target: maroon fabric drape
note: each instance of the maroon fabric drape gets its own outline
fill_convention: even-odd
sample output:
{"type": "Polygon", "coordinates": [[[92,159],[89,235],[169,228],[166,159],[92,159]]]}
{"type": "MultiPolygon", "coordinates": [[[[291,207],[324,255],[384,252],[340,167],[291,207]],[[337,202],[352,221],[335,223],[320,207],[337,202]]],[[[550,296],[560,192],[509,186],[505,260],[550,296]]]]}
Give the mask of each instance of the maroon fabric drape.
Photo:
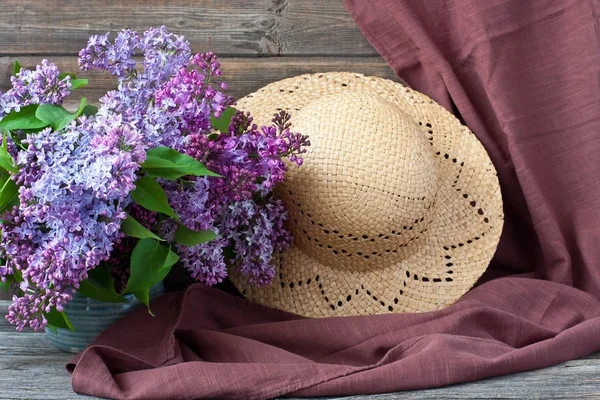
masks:
{"type": "Polygon", "coordinates": [[[600,350],[600,102],[600,3],[593,0],[527,1],[517,0],[425,0],[344,0],[361,30],[405,82],[430,96],[461,117],[485,145],[498,171],[505,203],[506,223],[498,252],[481,284],[453,305],[439,312],[322,319],[308,319],[256,305],[219,291],[195,284],[184,293],[169,294],[153,302],[154,319],[143,308],[113,326],[67,366],[73,375],[73,387],[77,392],[113,398],[179,399],[210,398],[262,399],[283,395],[316,396],[382,392],[433,387],[548,366],[600,350]]]}

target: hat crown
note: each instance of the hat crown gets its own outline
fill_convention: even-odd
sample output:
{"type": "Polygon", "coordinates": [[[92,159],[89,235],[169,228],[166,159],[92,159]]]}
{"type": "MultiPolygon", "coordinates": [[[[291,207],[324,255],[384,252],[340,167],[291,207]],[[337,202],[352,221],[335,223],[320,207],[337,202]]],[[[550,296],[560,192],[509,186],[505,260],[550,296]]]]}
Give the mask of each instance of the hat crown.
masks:
{"type": "Polygon", "coordinates": [[[296,244],[320,262],[349,269],[369,269],[374,261],[382,261],[382,257],[398,260],[404,257],[420,240],[420,235],[425,232],[430,221],[438,187],[438,179],[435,157],[425,133],[414,120],[397,105],[374,94],[358,91],[329,95],[312,102],[294,115],[292,121],[294,130],[309,135],[311,143],[301,168],[291,168],[280,188],[282,198],[290,213],[289,228],[296,239],[296,244]]]}

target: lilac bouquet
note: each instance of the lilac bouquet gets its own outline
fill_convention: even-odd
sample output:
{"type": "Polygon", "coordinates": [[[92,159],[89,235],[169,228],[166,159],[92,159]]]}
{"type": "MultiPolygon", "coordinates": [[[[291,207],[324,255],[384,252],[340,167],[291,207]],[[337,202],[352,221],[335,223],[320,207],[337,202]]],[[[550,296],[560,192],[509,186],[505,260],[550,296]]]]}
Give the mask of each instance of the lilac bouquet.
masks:
{"type": "Polygon", "coordinates": [[[16,65],[11,89],[0,95],[0,131],[4,135],[0,149],[0,276],[2,287],[16,291],[6,318],[18,328],[70,327],[63,309],[74,293],[105,302],[123,302],[123,294],[131,293],[148,306],[150,287],[163,280],[174,264],[180,263],[199,281],[212,286],[227,277],[227,268],[235,268],[257,286],[269,284],[273,278],[272,254],[290,245],[292,238],[282,225],[288,216],[281,202],[273,196],[273,186],[282,181],[288,168],[285,159],[300,166],[308,137],[290,131],[289,116],[284,111],[274,116],[272,126],[257,127],[250,114],[234,110],[234,100],[224,93],[228,85],[216,81],[222,72],[215,54],[191,54],[189,42],[162,27],[142,33],[123,29],[112,42],[108,34],[90,37],[87,47],[80,52],[79,64],[82,70],[99,69],[116,76],[119,88],[103,95],[99,109],[86,103],[84,98],[74,113],[60,106],[66,96],[88,82],[71,74],[60,74],[56,66],[45,60],[32,71],[16,65]]]}

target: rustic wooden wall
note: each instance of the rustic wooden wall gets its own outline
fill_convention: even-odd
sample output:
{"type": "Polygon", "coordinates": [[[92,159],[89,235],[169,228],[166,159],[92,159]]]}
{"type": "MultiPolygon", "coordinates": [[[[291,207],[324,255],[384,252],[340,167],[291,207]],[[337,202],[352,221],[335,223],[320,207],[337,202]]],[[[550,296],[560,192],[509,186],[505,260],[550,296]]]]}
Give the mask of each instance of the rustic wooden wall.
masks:
{"type": "MultiPolygon", "coordinates": [[[[343,70],[394,78],[394,74],[359,31],[340,0],[181,0],[177,1],[159,0],[106,0],[102,1],[48,0],[3,0],[0,4],[0,91],[9,87],[14,59],[18,58],[24,67],[33,67],[44,58],[56,62],[63,72],[77,72],[77,52],[86,45],[88,36],[128,28],[142,31],[151,26],[165,25],[172,32],[184,35],[191,43],[193,52],[213,51],[222,58],[224,79],[230,83],[230,93],[238,97],[257,89],[269,82],[303,73],[343,70]]],[[[78,76],[91,78],[91,85],[70,102],[75,102],[80,95],[94,102],[108,89],[114,86],[113,78],[100,73],[80,72],[78,76]]]]}
{"type": "MultiPolygon", "coordinates": [[[[231,95],[240,97],[261,87],[270,82],[304,73],[332,71],[351,71],[395,79],[395,75],[360,32],[340,0],[85,0],[1,0],[0,5],[0,91],[9,88],[14,60],[18,59],[24,67],[32,68],[44,58],[57,63],[62,72],[73,72],[90,79],[90,85],[77,91],[67,103],[67,107],[77,104],[82,96],[95,104],[101,95],[115,86],[114,78],[103,73],[78,71],[77,54],[86,44],[89,35],[117,31],[126,28],[142,31],[152,26],[165,25],[171,32],[184,35],[190,42],[194,52],[213,51],[222,58],[223,79],[229,83],[231,95]]],[[[0,292],[0,298],[7,296],[0,292]]]]}

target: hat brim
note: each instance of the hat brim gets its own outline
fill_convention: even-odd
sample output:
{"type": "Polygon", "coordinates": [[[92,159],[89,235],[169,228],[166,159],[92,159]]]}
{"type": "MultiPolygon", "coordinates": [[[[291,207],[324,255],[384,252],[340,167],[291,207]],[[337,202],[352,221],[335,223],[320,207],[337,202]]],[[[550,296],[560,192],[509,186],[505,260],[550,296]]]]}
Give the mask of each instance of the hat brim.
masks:
{"type": "Polygon", "coordinates": [[[259,125],[267,125],[278,110],[285,109],[292,115],[292,128],[294,123],[294,114],[321,96],[355,90],[369,90],[387,100],[396,104],[418,124],[433,146],[439,173],[438,190],[433,217],[415,250],[400,262],[386,263],[386,254],[381,254],[381,268],[362,271],[351,271],[331,265],[322,265],[296,245],[275,257],[276,273],[274,283],[260,289],[249,285],[241,274],[231,268],[229,274],[231,280],[241,293],[252,301],[298,314],[313,317],[372,314],[395,312],[422,312],[440,309],[453,303],[471,288],[486,269],[496,250],[503,226],[502,198],[496,172],[486,151],[473,133],[444,108],[423,94],[392,81],[353,73],[327,73],[300,76],[273,83],[238,101],[238,108],[252,113],[255,122],[259,125]]]}

